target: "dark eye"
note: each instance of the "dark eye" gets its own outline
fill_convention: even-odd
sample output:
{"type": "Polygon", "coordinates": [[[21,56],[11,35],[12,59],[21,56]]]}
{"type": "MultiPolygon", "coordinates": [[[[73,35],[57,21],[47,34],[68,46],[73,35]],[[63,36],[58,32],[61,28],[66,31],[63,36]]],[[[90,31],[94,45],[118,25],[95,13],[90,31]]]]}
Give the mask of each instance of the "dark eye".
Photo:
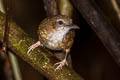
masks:
{"type": "Polygon", "coordinates": [[[61,26],[63,23],[63,21],[58,21],[58,22],[61,26]]]}

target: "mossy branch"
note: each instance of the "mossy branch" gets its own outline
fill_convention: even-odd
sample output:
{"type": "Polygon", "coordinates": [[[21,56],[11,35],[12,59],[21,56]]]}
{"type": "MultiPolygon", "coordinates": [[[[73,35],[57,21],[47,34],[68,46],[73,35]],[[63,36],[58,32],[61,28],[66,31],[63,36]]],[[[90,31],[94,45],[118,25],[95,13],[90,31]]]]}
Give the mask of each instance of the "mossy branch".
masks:
{"type": "MultiPolygon", "coordinates": [[[[13,21],[12,20],[11,25],[9,37],[9,46],[8,44],[9,49],[13,51],[15,54],[23,59],[31,65],[40,72],[44,74],[48,79],[53,80],[82,80],[84,79],[80,77],[74,70],[70,69],[69,68],[65,66],[62,70],[54,72],[54,70],[56,67],[54,65],[58,60],[48,51],[44,49],[39,49],[37,48],[33,51],[29,53],[31,54],[27,54],[28,47],[35,42],[35,40],[31,38],[21,29],[19,25],[18,25],[13,21]]],[[[5,18],[3,14],[0,13],[0,40],[2,43],[4,32],[5,18]]]]}

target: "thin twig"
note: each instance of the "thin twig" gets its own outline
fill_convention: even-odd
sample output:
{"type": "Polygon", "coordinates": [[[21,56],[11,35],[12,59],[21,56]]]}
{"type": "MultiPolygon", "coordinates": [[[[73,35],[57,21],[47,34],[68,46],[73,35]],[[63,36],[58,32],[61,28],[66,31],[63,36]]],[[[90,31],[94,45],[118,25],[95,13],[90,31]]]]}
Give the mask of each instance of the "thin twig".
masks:
{"type": "MultiPolygon", "coordinates": [[[[10,15],[11,5],[10,0],[5,0],[5,4],[6,14],[5,26],[4,37],[3,41],[2,50],[4,53],[4,55],[7,55],[8,53],[8,48],[7,50],[8,45],[8,41],[9,35],[10,24],[11,14],[10,15]]],[[[4,66],[4,70],[6,77],[7,80],[13,80],[12,72],[10,62],[8,56],[6,56],[5,65],[4,66]]]]}
{"type": "MultiPolygon", "coordinates": [[[[13,73],[16,80],[22,80],[21,73],[20,72],[20,68],[19,68],[16,56],[15,57],[12,53],[11,55],[9,51],[9,54],[7,49],[8,45],[9,41],[8,43],[9,36],[10,26],[10,22],[12,18],[12,13],[11,15],[12,11],[12,0],[5,0],[5,3],[6,14],[5,29],[4,35],[3,46],[3,50],[5,55],[8,54],[8,57],[6,57],[7,63],[8,64],[10,65],[8,66],[9,65],[4,65],[6,66],[5,70],[6,76],[8,76],[7,80],[11,80],[12,79],[13,80],[12,77],[13,79],[12,72],[13,69],[13,73]],[[12,67],[12,71],[11,68],[11,66],[12,67]],[[8,58],[9,56],[9,60],[8,58]]],[[[4,11],[5,13],[4,9],[1,11],[4,11]]]]}

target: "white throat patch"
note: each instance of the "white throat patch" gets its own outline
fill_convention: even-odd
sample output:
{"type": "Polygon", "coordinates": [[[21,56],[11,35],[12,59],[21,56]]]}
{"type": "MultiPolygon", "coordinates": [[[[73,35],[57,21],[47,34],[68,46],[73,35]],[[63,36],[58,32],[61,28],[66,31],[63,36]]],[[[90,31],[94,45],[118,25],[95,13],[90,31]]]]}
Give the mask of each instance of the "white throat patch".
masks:
{"type": "Polygon", "coordinates": [[[60,27],[56,29],[58,30],[57,31],[50,33],[49,36],[50,41],[54,43],[54,44],[60,42],[58,41],[62,41],[65,35],[68,33],[69,29],[70,28],[60,27]]]}

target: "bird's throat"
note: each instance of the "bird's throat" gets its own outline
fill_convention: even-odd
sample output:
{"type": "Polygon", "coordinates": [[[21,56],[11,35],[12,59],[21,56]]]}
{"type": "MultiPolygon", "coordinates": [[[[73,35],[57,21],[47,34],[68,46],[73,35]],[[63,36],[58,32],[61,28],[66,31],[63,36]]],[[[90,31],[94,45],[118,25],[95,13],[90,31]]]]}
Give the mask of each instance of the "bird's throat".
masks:
{"type": "Polygon", "coordinates": [[[58,30],[56,30],[56,31],[49,34],[49,37],[50,41],[54,43],[55,44],[61,42],[69,31],[69,29],[62,28],[58,28],[58,30]]]}

